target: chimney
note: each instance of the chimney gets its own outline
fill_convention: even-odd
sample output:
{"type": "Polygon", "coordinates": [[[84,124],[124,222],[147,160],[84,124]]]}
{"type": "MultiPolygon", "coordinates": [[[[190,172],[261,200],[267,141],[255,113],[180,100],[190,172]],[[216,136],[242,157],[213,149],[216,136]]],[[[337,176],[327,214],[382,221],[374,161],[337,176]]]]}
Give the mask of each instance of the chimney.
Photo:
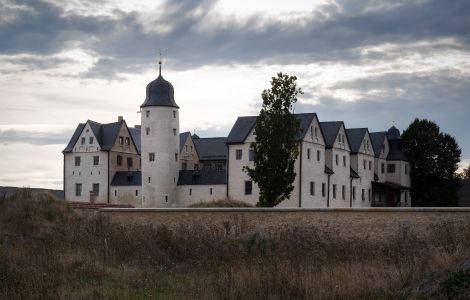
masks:
{"type": "Polygon", "coordinates": [[[139,129],[141,129],[141,125],[134,125],[134,128],[139,129]]]}
{"type": "Polygon", "coordinates": [[[118,122],[122,122],[124,120],[123,117],[124,116],[118,116],[118,122]]]}

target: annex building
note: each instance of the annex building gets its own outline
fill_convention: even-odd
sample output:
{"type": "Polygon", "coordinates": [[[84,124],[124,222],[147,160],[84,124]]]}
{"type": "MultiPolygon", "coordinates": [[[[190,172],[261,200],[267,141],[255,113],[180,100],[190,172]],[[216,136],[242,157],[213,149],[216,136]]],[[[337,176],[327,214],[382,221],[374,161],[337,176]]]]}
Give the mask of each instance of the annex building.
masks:
{"type": "MultiPolygon", "coordinates": [[[[64,193],[66,201],[117,204],[129,204],[135,207],[183,207],[199,202],[230,198],[254,204],[258,201],[259,189],[242,170],[243,166],[253,166],[253,152],[250,145],[255,141],[254,130],[257,116],[244,116],[237,119],[227,137],[203,138],[189,132],[180,133],[179,118],[179,107],[175,101],[173,85],[161,76],[161,62],[159,76],[147,85],[145,101],[140,105],[141,124],[130,128],[121,116],[115,123],[103,124],[89,120],[78,125],[63,153],[64,157],[64,193]]],[[[399,130],[393,126],[388,131],[371,132],[366,128],[346,128],[343,121],[321,122],[316,113],[295,114],[300,121],[302,132],[298,137],[300,154],[295,165],[296,178],[290,199],[283,201],[281,207],[359,207],[382,206],[410,206],[410,189],[409,163],[402,150],[402,142],[399,130]]]]}

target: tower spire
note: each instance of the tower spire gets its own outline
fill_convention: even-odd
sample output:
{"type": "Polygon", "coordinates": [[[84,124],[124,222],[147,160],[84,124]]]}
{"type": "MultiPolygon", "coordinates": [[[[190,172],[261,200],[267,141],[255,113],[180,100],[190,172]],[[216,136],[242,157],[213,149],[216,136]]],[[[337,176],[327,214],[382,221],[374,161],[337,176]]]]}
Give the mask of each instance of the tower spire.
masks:
{"type": "Polygon", "coordinates": [[[159,67],[159,75],[161,75],[161,71],[162,61],[161,56],[162,58],[162,54],[159,48],[159,63],[158,61],[159,67]]]}

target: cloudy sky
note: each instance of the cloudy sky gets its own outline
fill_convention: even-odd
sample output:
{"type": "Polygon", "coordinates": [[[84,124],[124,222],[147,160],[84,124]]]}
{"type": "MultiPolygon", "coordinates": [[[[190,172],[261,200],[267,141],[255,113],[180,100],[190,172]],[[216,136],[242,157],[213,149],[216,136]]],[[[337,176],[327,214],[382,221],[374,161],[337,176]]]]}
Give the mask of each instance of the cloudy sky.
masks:
{"type": "Polygon", "coordinates": [[[0,185],[62,188],[62,150],[79,122],[89,119],[101,122],[113,122],[122,114],[129,125],[139,124],[138,108],[145,98],[145,85],[158,75],[157,64],[159,48],[163,54],[163,76],[175,86],[175,98],[180,107],[181,131],[194,130],[201,136],[226,136],[238,116],[257,114],[261,103],[260,92],[269,86],[270,78],[279,72],[297,75],[299,85],[305,92],[296,107],[296,112],[317,112],[321,121],[344,120],[347,127],[367,127],[372,131],[384,131],[394,124],[403,131],[416,117],[430,119],[438,123],[442,130],[455,136],[461,148],[463,163],[470,163],[470,0],[414,0],[392,1],[370,0],[358,1],[348,0],[300,1],[244,0],[144,1],[44,0],[18,1],[0,0],[0,170],[0,185]]]}

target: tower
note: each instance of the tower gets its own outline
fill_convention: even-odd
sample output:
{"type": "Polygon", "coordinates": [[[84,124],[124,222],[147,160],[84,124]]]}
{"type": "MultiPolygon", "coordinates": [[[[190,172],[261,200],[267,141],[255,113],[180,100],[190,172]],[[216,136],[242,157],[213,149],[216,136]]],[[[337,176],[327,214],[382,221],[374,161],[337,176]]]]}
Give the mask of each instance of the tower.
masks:
{"type": "Polygon", "coordinates": [[[142,171],[142,207],[169,207],[177,204],[175,199],[179,168],[179,108],[174,99],[174,89],[171,83],[165,80],[161,74],[161,58],[159,64],[159,76],[153,81],[148,84],[146,88],[146,97],[144,102],[141,106],[141,149],[142,171]]]}

